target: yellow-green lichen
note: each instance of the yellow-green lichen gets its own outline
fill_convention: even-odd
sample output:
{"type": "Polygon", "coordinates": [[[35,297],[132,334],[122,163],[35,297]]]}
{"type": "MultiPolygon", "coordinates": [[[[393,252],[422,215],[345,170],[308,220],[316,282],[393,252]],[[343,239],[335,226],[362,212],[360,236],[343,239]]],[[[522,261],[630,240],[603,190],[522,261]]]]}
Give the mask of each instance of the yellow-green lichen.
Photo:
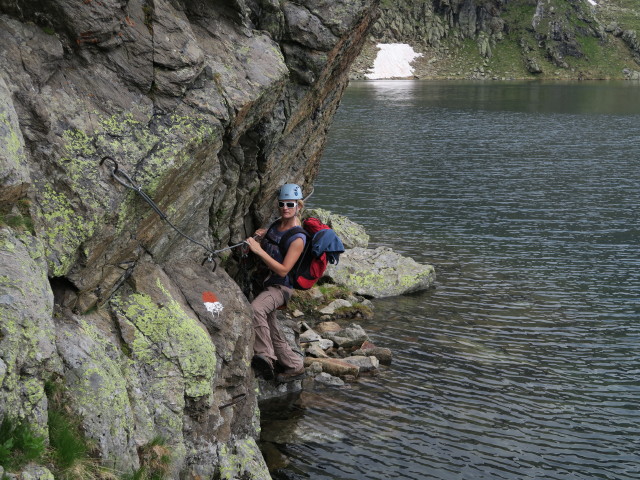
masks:
{"type": "Polygon", "coordinates": [[[123,301],[125,315],[136,327],[136,334],[131,346],[134,357],[147,364],[154,365],[159,355],[169,359],[179,366],[184,378],[186,395],[194,398],[212,394],[211,382],[215,372],[216,363],[215,348],[209,336],[196,320],[186,314],[178,302],[173,299],[158,280],[158,284],[164,292],[168,301],[162,305],[157,304],[150,296],[140,293],[133,294],[123,301]]]}
{"type": "Polygon", "coordinates": [[[403,287],[410,287],[414,285],[417,285],[425,279],[430,277],[434,275],[433,267],[429,268],[431,269],[414,274],[401,275],[399,279],[399,285],[403,287]]]}
{"type": "Polygon", "coordinates": [[[73,396],[83,412],[91,412],[107,411],[113,412],[112,416],[121,422],[121,427],[129,431],[133,428],[129,413],[131,409],[127,392],[125,379],[122,373],[121,365],[106,351],[111,345],[109,338],[93,325],[85,321],[81,321],[82,334],[92,340],[91,347],[83,349],[88,357],[75,372],[73,390],[77,393],[73,396]]]}
{"type": "Polygon", "coordinates": [[[350,285],[354,285],[359,288],[375,287],[379,287],[385,285],[385,279],[384,275],[380,274],[367,273],[353,273],[348,275],[348,282],[350,285]]]}
{"type": "Polygon", "coordinates": [[[65,274],[73,263],[78,246],[88,237],[93,234],[96,224],[95,220],[86,217],[78,213],[65,193],[57,192],[51,184],[47,183],[40,190],[40,201],[42,208],[41,216],[45,224],[45,230],[41,235],[45,241],[47,250],[55,255],[50,256],[49,261],[53,276],[61,276],[65,274]]]}
{"type": "MultiPolygon", "coordinates": [[[[159,119],[156,123],[149,113],[136,111],[119,113],[109,117],[93,112],[97,117],[97,128],[91,132],[73,129],[62,132],[57,164],[65,173],[54,182],[42,181],[38,187],[42,235],[46,240],[47,257],[54,276],[65,275],[75,260],[78,248],[95,233],[97,225],[101,225],[104,216],[109,210],[109,197],[99,186],[104,183],[106,169],[99,169],[99,157],[106,155],[114,158],[123,171],[127,171],[146,193],[152,195],[159,187],[171,179],[169,175],[181,172],[183,167],[191,161],[193,150],[213,136],[215,128],[205,117],[172,115],[159,119]],[[133,169],[138,169],[138,174],[134,175],[133,169]]],[[[136,196],[130,191],[118,209],[117,231],[122,232],[127,224],[137,217],[132,210],[136,196]]],[[[20,139],[12,133],[11,148],[19,152],[21,147],[20,139]]],[[[114,193],[122,190],[121,186],[113,185],[114,193]]]]}
{"type": "MultiPolygon", "coordinates": [[[[0,276],[0,357],[4,365],[0,379],[0,404],[6,405],[8,414],[22,418],[31,416],[34,411],[41,407],[43,392],[40,380],[35,380],[34,373],[45,362],[49,360],[55,344],[53,325],[51,321],[52,297],[48,281],[41,268],[29,255],[27,248],[10,230],[2,229],[0,233],[0,260],[4,274],[0,276]]],[[[38,243],[32,241],[30,245],[38,243]]]]}
{"type": "MultiPolygon", "coordinates": [[[[2,136],[2,148],[6,150],[6,159],[10,161],[14,166],[19,167],[20,165],[24,165],[24,151],[20,134],[16,123],[12,123],[6,111],[0,111],[0,122],[3,126],[2,130],[9,133],[2,136]]],[[[0,108],[2,108],[2,104],[0,104],[0,108]]]]}
{"type": "Polygon", "coordinates": [[[250,476],[250,478],[270,478],[264,459],[254,439],[249,437],[221,445],[219,452],[219,468],[217,478],[221,480],[233,480],[250,476]]]}

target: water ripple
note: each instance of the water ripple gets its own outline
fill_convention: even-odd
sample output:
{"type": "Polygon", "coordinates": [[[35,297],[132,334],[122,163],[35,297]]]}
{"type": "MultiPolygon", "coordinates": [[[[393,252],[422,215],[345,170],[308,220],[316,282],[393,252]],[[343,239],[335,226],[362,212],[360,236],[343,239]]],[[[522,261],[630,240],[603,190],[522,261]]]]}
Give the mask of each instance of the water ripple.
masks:
{"type": "Polygon", "coordinates": [[[635,127],[640,119],[640,100],[617,83],[597,86],[538,85],[384,84],[359,84],[349,89],[332,130],[312,204],[343,214],[365,225],[374,245],[387,245],[404,254],[436,265],[439,281],[435,291],[376,301],[376,318],[364,326],[376,343],[394,350],[393,364],[345,389],[314,393],[297,419],[298,428],[316,431],[313,442],[302,440],[281,446],[293,463],[285,478],[385,480],[391,478],[414,479],[640,479],[640,431],[637,412],[640,395],[640,214],[640,138],[635,127]]]}

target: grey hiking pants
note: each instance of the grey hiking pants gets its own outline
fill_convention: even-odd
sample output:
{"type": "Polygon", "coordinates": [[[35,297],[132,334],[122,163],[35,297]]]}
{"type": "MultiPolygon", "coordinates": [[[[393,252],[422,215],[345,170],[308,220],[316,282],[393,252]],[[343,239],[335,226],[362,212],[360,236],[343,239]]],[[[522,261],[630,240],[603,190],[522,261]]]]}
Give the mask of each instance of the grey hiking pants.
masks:
{"type": "Polygon", "coordinates": [[[287,370],[297,370],[303,367],[303,358],[292,350],[285,337],[278,326],[276,316],[276,309],[285,304],[292,294],[293,290],[287,287],[279,285],[273,285],[268,287],[257,296],[252,302],[253,314],[253,325],[255,333],[254,353],[262,355],[268,358],[273,362],[277,361],[287,370]]]}

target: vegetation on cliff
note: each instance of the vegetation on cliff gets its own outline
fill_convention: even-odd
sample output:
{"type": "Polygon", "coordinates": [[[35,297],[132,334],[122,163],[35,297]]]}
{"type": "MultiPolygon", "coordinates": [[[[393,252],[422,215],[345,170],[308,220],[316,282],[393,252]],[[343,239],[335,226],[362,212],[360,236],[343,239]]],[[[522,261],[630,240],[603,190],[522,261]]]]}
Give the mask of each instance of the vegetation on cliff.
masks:
{"type": "Polygon", "coordinates": [[[422,78],[475,79],[609,79],[640,78],[640,11],[635,0],[401,0],[392,2],[384,0],[381,5],[381,17],[375,26],[370,39],[354,68],[353,78],[361,78],[374,61],[377,43],[408,43],[423,55],[414,62],[415,77],[422,78]]]}

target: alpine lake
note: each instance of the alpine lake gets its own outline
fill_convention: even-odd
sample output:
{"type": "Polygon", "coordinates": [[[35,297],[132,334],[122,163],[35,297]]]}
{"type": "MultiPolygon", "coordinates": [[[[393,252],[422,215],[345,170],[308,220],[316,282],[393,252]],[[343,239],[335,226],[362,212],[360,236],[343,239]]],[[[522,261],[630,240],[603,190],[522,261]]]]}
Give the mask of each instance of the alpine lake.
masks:
{"type": "Polygon", "coordinates": [[[360,322],[376,345],[393,349],[393,364],[343,387],[317,387],[262,413],[263,433],[289,462],[271,475],[276,479],[352,480],[427,479],[458,479],[631,480],[640,478],[640,83],[594,82],[568,83],[504,82],[371,81],[350,83],[331,130],[314,193],[307,204],[341,214],[363,225],[371,237],[370,247],[385,245],[419,262],[434,264],[438,277],[435,288],[406,296],[374,300],[375,319],[360,322]]]}

